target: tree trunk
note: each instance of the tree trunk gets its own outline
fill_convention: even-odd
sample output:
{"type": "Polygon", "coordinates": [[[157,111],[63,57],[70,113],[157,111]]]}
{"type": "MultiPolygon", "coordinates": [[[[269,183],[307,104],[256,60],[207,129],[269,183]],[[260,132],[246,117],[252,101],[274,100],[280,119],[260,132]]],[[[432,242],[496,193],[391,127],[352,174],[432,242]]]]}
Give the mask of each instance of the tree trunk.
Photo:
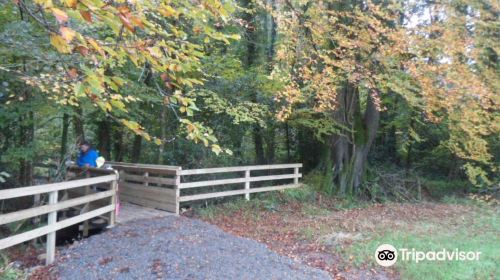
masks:
{"type": "Polygon", "coordinates": [[[60,162],[62,163],[66,158],[67,149],[68,141],[69,120],[69,115],[65,113],[63,114],[62,125],[61,145],[60,148],[60,162]]]}
{"type": "Polygon", "coordinates": [[[255,160],[256,164],[263,164],[265,163],[265,159],[263,143],[262,131],[259,125],[255,125],[253,130],[253,134],[255,150],[255,160]]]}
{"type": "MultiPolygon", "coordinates": [[[[19,147],[26,149],[30,149],[31,151],[27,157],[23,157],[19,162],[19,181],[22,186],[29,186],[33,185],[33,158],[32,154],[34,154],[33,148],[34,134],[34,115],[33,110],[29,110],[27,114],[19,117],[19,147]]],[[[31,107],[31,96],[29,92],[24,92],[24,99],[31,107]]]]}
{"type": "Polygon", "coordinates": [[[115,161],[119,162],[123,161],[123,151],[124,149],[123,144],[124,146],[123,139],[123,132],[121,128],[116,129],[115,127],[114,134],[113,152],[112,156],[113,155],[115,161]]]}
{"type": "Polygon", "coordinates": [[[271,164],[274,163],[275,157],[275,145],[276,147],[275,138],[275,131],[274,126],[272,126],[268,128],[266,139],[267,149],[266,157],[267,163],[267,164],[271,164]]]}
{"type": "Polygon", "coordinates": [[[290,162],[291,159],[290,154],[291,147],[290,144],[290,138],[289,127],[288,122],[285,122],[285,128],[286,142],[287,158],[287,162],[290,162]]]}
{"type": "Polygon", "coordinates": [[[141,153],[142,140],[142,136],[138,135],[134,135],[134,139],[131,154],[131,159],[132,163],[138,163],[140,159],[141,153]]]}
{"type": "Polygon", "coordinates": [[[107,119],[103,119],[103,120],[98,122],[98,140],[97,147],[101,154],[104,158],[109,159],[111,156],[110,152],[111,150],[111,125],[107,119]]]}
{"type": "MultiPolygon", "coordinates": [[[[160,136],[162,140],[166,138],[166,105],[162,105],[160,115],[160,136]]],[[[159,164],[163,164],[163,156],[165,148],[165,142],[161,141],[163,142],[158,146],[158,153],[156,161],[159,164]]]]}
{"type": "Polygon", "coordinates": [[[331,139],[331,148],[332,160],[334,164],[333,171],[333,177],[334,183],[338,188],[339,193],[342,195],[348,194],[353,195],[359,192],[360,187],[362,184],[366,168],[368,154],[375,138],[378,127],[380,117],[380,113],[377,109],[372,96],[368,95],[366,102],[366,109],[364,113],[361,112],[361,104],[358,88],[350,85],[339,94],[339,107],[334,113],[334,119],[340,124],[352,130],[350,131],[343,130],[341,134],[333,135],[331,139]]]}
{"type": "Polygon", "coordinates": [[[83,115],[82,109],[79,107],[75,108],[75,114],[73,117],[73,122],[76,139],[77,143],[79,143],[84,140],[85,140],[84,128],[84,124],[82,118],[83,118],[82,114],[83,115]]]}

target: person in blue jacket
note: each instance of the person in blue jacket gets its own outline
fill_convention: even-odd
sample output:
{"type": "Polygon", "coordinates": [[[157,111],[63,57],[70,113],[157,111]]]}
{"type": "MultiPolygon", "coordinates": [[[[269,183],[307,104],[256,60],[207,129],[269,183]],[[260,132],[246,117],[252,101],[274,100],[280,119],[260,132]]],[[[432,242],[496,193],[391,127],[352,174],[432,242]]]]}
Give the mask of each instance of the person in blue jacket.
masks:
{"type": "Polygon", "coordinates": [[[88,141],[82,141],[80,145],[80,152],[77,161],[78,166],[83,167],[96,167],[96,160],[99,156],[99,152],[95,150],[88,141]]]}

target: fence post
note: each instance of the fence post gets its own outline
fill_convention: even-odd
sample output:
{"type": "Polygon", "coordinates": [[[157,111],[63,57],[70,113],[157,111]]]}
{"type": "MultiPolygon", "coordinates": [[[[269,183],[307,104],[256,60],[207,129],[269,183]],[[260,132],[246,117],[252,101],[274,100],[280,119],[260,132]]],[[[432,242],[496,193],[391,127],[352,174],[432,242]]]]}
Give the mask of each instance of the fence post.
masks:
{"type": "MultiPolygon", "coordinates": [[[[47,234],[46,253],[46,265],[48,265],[53,263],[55,258],[56,242],[56,232],[55,230],[47,234]]],[[[53,225],[58,222],[57,221],[57,211],[53,211],[48,214],[48,226],[53,225]]],[[[58,191],[53,191],[49,193],[49,205],[56,204],[57,204],[58,200],[58,191]]]]}
{"type": "MultiPolygon", "coordinates": [[[[83,222],[83,229],[82,233],[83,237],[88,237],[89,231],[89,227],[90,227],[88,219],[83,222]]],[[[86,203],[80,212],[80,214],[90,211],[90,203],[86,203]]],[[[91,188],[88,184],[86,187],[85,185],[85,195],[89,195],[91,192],[91,188]]],[[[90,171],[87,171],[86,174],[86,178],[91,178],[91,176],[90,171]]]]}
{"type": "Polygon", "coordinates": [[[115,225],[116,219],[116,207],[118,207],[117,197],[118,183],[119,174],[115,171],[117,178],[111,182],[111,190],[113,190],[113,194],[110,199],[110,204],[113,205],[114,203],[115,207],[114,210],[110,212],[110,216],[109,223],[108,227],[112,227],[115,225]]]}
{"type": "Polygon", "coordinates": [[[299,176],[298,178],[299,171],[299,167],[295,167],[294,170],[294,176],[295,174],[294,180],[294,184],[298,184],[299,182],[299,176]]]}
{"type": "Polygon", "coordinates": [[[149,172],[144,172],[144,175],[143,176],[144,180],[143,185],[147,187],[148,186],[149,186],[148,180],[149,172]]]}
{"type": "Polygon", "coordinates": [[[175,178],[175,187],[174,185],[175,191],[175,211],[176,215],[179,215],[180,213],[180,201],[179,203],[180,195],[181,176],[181,174],[180,173],[182,169],[179,169],[178,172],[174,178],[175,178]]]}
{"type": "Polygon", "coordinates": [[[250,193],[248,192],[250,189],[250,180],[249,182],[250,174],[250,170],[246,170],[245,173],[245,180],[246,178],[245,185],[245,189],[246,193],[245,194],[245,198],[248,202],[250,199],[250,193]]]}

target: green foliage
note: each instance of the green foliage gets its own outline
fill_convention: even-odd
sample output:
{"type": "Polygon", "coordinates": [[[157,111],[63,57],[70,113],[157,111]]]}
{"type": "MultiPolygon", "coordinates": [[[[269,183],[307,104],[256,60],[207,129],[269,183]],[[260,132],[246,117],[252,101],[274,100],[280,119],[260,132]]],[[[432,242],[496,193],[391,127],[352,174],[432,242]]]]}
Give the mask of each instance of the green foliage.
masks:
{"type": "Polygon", "coordinates": [[[7,257],[3,253],[0,253],[1,258],[0,263],[0,279],[5,280],[15,280],[26,279],[28,278],[25,272],[21,270],[14,267],[13,266],[9,261],[7,257]]]}

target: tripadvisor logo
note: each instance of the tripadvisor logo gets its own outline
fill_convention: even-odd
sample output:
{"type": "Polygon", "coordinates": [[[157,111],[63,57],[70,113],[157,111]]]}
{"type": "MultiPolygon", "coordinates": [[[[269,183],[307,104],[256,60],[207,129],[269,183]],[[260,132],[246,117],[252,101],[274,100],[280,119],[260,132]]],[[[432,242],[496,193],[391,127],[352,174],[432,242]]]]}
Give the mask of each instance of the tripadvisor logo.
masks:
{"type": "MultiPolygon", "coordinates": [[[[413,261],[417,263],[424,260],[431,261],[478,261],[480,257],[481,252],[466,251],[459,251],[458,249],[450,250],[443,249],[438,251],[419,251],[414,249],[400,248],[399,251],[400,261],[413,261]]],[[[375,259],[378,264],[382,266],[387,267],[394,265],[398,259],[398,250],[393,246],[389,244],[382,244],[376,250],[375,255],[375,259]]]]}
{"type": "Polygon", "coordinates": [[[395,247],[389,244],[383,244],[378,247],[375,253],[375,259],[378,264],[382,266],[387,267],[391,266],[395,264],[397,260],[397,251],[395,247]]]}

